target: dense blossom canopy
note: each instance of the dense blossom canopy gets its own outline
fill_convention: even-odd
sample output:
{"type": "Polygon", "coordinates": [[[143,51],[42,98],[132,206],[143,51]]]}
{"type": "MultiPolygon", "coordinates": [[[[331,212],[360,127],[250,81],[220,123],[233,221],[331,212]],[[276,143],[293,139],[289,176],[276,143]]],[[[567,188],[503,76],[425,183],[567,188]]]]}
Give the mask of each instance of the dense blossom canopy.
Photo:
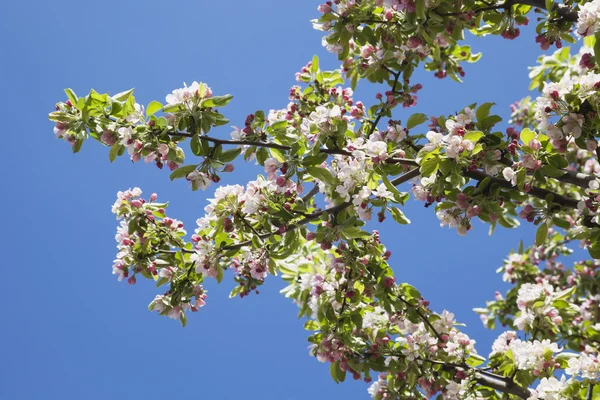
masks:
{"type": "Polygon", "coordinates": [[[296,74],[297,85],[289,89],[289,103],[279,110],[253,112],[226,140],[210,135],[211,129],[230,124],[220,110],[232,100],[232,95],[215,95],[205,83],[194,82],[167,95],[165,105],[155,100],[144,107],[135,102],[132,90],[113,95],[92,91],[83,98],[66,89],[68,100],[57,104],[50,116],[56,136],[67,141],[76,153],[90,136],[109,148],[110,161],[121,155],[171,170],[170,179],[185,178],[193,190],[209,188],[234,169],[232,162],[238,158],[264,166],[264,174],[245,185],[218,186],[189,237],[182,221],[166,216],[167,203],[160,203],[156,194],[145,197],[139,187],[119,192],[112,210],[120,221],[116,237],[118,250],[112,273],[131,284],[143,277],[167,288],[152,300],[148,309],[186,324],[189,315],[207,304],[206,279],[220,281],[231,272],[236,284],[230,296],[248,296],[277,274],[289,284],[281,293],[297,302],[309,332],[309,354],[331,365],[331,377],[338,383],[348,376],[370,382],[368,393],[375,399],[600,399],[600,262],[600,94],[600,63],[594,54],[600,50],[600,1],[488,0],[337,0],[319,5],[314,27],[324,32],[323,45],[341,61],[340,70],[322,72],[316,57],[296,74]],[[390,254],[375,231],[364,231],[365,220],[392,218],[399,224],[411,223],[400,208],[411,197],[426,204],[446,226],[468,235],[474,219],[508,228],[531,222],[538,227],[530,246],[509,254],[499,271],[512,288],[475,310],[490,329],[499,323],[508,329],[497,338],[491,350],[477,349],[476,341],[462,332],[451,311],[433,312],[418,290],[407,283],[397,283],[388,261],[390,254]],[[444,115],[413,114],[404,121],[394,119],[393,110],[415,106],[421,85],[410,77],[421,66],[439,78],[461,79],[465,75],[462,64],[480,59],[464,41],[465,32],[514,39],[531,20],[537,21],[535,42],[549,51],[530,72],[531,89],[540,91],[537,99],[525,98],[512,105],[504,133],[496,127],[503,119],[493,113],[493,103],[472,104],[444,115]],[[353,98],[353,90],[361,79],[386,87],[369,105],[353,98]],[[591,258],[564,265],[576,245],[588,250],[591,258]],[[401,191],[408,181],[410,193],[401,191]],[[573,51],[565,43],[576,44],[573,51]]]}

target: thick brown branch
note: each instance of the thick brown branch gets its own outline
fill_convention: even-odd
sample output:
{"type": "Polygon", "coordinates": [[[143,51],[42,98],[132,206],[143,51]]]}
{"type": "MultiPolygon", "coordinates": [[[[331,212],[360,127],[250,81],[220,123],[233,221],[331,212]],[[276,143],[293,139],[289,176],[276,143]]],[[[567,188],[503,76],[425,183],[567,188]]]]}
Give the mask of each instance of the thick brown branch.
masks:
{"type": "Polygon", "coordinates": [[[566,174],[555,179],[559,180],[559,181],[576,185],[585,189],[589,188],[589,182],[596,179],[593,175],[584,174],[572,171],[568,171],[566,174]]]}
{"type": "Polygon", "coordinates": [[[525,389],[518,385],[513,381],[500,376],[496,377],[481,373],[482,372],[475,372],[475,378],[480,385],[486,386],[499,391],[503,393],[511,394],[519,397],[523,399],[528,399],[531,395],[529,389],[525,389]]]}

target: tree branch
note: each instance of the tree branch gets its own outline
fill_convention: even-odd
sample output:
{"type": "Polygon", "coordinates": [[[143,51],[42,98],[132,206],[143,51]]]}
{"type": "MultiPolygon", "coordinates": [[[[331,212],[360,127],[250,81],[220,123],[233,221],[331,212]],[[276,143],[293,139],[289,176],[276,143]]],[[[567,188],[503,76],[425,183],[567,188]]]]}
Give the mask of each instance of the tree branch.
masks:
{"type": "MultiPolygon", "coordinates": [[[[384,112],[385,109],[386,111],[387,102],[378,113],[377,117],[376,118],[371,124],[372,124],[366,136],[368,138],[372,135],[378,124],[383,116],[384,112]]],[[[384,66],[383,68],[387,70],[388,72],[394,76],[394,79],[391,90],[393,92],[395,92],[401,73],[400,71],[396,72],[395,72],[384,66]]]]}
{"type": "MultiPolygon", "coordinates": [[[[545,0],[507,0],[503,3],[494,5],[490,5],[473,10],[476,13],[487,11],[503,9],[508,10],[514,5],[528,5],[537,8],[547,10],[545,0]]],[[[577,12],[576,12],[571,8],[560,3],[555,2],[552,11],[556,10],[561,19],[570,22],[576,22],[578,18],[577,12]]],[[[440,13],[439,16],[457,16],[463,13],[461,12],[453,12],[449,13],[440,13]]]]}
{"type": "MultiPolygon", "coordinates": [[[[220,139],[208,136],[200,136],[200,138],[219,145],[246,145],[277,149],[287,151],[291,150],[291,146],[284,145],[271,142],[236,140],[230,140],[220,139]]],[[[562,176],[554,178],[559,181],[575,185],[587,189],[590,181],[597,179],[592,175],[570,171],[562,170],[566,173],[562,176]]],[[[419,166],[418,162],[414,159],[398,157],[392,157],[385,160],[384,163],[397,164],[401,164],[409,166],[419,166]]],[[[337,155],[352,156],[351,152],[341,149],[334,149],[320,148],[319,153],[337,155]]],[[[193,137],[194,134],[187,132],[170,132],[169,135],[174,136],[193,137]]],[[[377,118],[371,127],[370,134],[378,122],[377,118]]],[[[511,165],[506,162],[503,163],[506,165],[511,165]]],[[[547,191],[546,194],[551,192],[547,191]]]]}
{"type": "Polygon", "coordinates": [[[527,399],[530,397],[530,393],[529,389],[523,388],[507,377],[480,370],[467,365],[461,366],[454,364],[450,364],[440,361],[427,359],[423,360],[434,364],[441,365],[444,369],[449,370],[461,371],[470,370],[475,371],[475,378],[478,383],[484,386],[486,386],[504,393],[515,395],[523,399],[527,399]]]}
{"type": "MultiPolygon", "coordinates": [[[[566,208],[577,209],[578,200],[572,199],[550,191],[549,190],[536,187],[532,187],[530,191],[525,194],[544,200],[545,200],[548,195],[553,195],[553,202],[558,204],[566,208]]],[[[514,187],[511,183],[503,179],[490,176],[481,171],[464,171],[465,176],[478,181],[481,181],[486,178],[490,178],[491,182],[501,187],[514,190],[518,190],[518,188],[514,187]]]]}
{"type": "MultiPolygon", "coordinates": [[[[571,8],[563,4],[555,2],[553,6],[552,10],[556,10],[559,16],[566,21],[572,22],[576,22],[578,18],[577,12],[576,12],[571,8]]],[[[546,5],[545,0],[507,0],[505,3],[507,6],[520,4],[523,5],[530,5],[530,6],[546,10],[546,5]]]]}
{"type": "MultiPolygon", "coordinates": [[[[314,212],[310,214],[296,223],[288,227],[288,231],[296,229],[306,224],[319,218],[323,213],[336,214],[348,207],[352,205],[352,202],[348,201],[322,211],[314,212]]],[[[391,184],[398,185],[407,181],[419,175],[419,169],[416,168],[393,180],[391,184]]],[[[226,246],[221,249],[223,250],[236,250],[249,245],[253,242],[249,240],[246,241],[226,246]]],[[[278,231],[274,232],[269,232],[258,235],[259,239],[266,239],[280,232],[278,231]]]]}
{"type": "MultiPolygon", "coordinates": [[[[287,151],[291,150],[291,146],[289,146],[271,142],[256,141],[238,140],[230,140],[220,139],[204,135],[200,135],[199,138],[220,145],[244,145],[271,148],[287,151]]],[[[397,157],[393,157],[385,160],[386,163],[396,163],[408,165],[418,166],[418,164],[415,160],[397,157]]],[[[351,156],[352,152],[341,149],[334,149],[322,148],[318,152],[326,154],[351,156]]],[[[192,138],[195,134],[187,132],[168,132],[167,134],[171,136],[176,136],[192,138]]]]}
{"type": "Polygon", "coordinates": [[[442,336],[439,333],[431,323],[427,317],[421,312],[418,306],[415,306],[411,304],[407,301],[401,296],[398,296],[398,299],[406,305],[410,307],[416,312],[419,317],[427,326],[437,338],[440,342],[443,342],[442,336]]]}

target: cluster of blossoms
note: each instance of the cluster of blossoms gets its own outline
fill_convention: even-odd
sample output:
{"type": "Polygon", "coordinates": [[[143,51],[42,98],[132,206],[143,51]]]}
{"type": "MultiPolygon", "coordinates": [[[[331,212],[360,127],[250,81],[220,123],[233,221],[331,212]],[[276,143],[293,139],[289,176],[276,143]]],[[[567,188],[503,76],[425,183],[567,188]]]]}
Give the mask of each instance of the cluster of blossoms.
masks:
{"type": "Polygon", "coordinates": [[[553,146],[557,149],[564,151],[568,142],[568,138],[578,138],[582,135],[585,118],[585,114],[577,112],[563,99],[567,96],[574,96],[579,99],[580,104],[584,102],[591,97],[596,95],[600,84],[600,74],[590,72],[579,76],[572,76],[565,74],[559,82],[550,82],[545,85],[541,95],[536,99],[535,110],[535,115],[539,122],[539,128],[545,130],[547,135],[551,140],[553,146]],[[552,116],[557,116],[560,120],[556,123],[552,123],[550,120],[552,116]]]}
{"type": "MultiPolygon", "coordinates": [[[[313,26],[317,29],[325,31],[332,31],[329,35],[323,38],[322,43],[327,50],[338,55],[344,62],[346,72],[349,73],[350,69],[355,69],[360,73],[365,74],[381,65],[392,61],[399,64],[405,63],[410,64],[411,60],[423,61],[431,52],[430,46],[421,37],[414,35],[398,43],[389,40],[385,42],[364,42],[351,34],[359,28],[353,24],[352,15],[357,8],[354,0],[349,1],[336,1],[334,13],[332,4],[325,3],[318,8],[324,15],[319,21],[313,21],[313,26]],[[350,21],[343,29],[350,33],[346,38],[341,37],[337,28],[343,23],[335,20],[337,15],[350,21]]],[[[385,2],[389,4],[377,4],[384,7],[382,11],[382,16],[387,22],[402,16],[401,11],[415,13],[414,2],[412,7],[407,7],[399,1],[396,5],[391,2],[385,2]]],[[[441,48],[448,48],[448,39],[442,32],[435,37],[436,44],[441,48]]],[[[360,24],[360,19],[355,23],[360,24]]]]}
{"type": "Polygon", "coordinates": [[[113,274],[118,275],[119,280],[128,278],[128,284],[135,284],[137,275],[157,281],[157,287],[165,283],[170,283],[172,288],[163,295],[157,295],[148,308],[174,319],[178,319],[185,323],[185,310],[195,311],[205,305],[206,293],[200,284],[195,285],[184,293],[173,291],[176,281],[188,273],[177,266],[179,261],[169,257],[171,247],[183,248],[183,238],[186,234],[183,223],[165,215],[166,203],[156,203],[157,195],[152,193],[148,202],[141,197],[142,192],[138,187],[117,194],[117,198],[111,210],[121,221],[115,237],[119,251],[113,265],[113,274]]]}
{"type": "Polygon", "coordinates": [[[164,315],[170,318],[182,321],[184,325],[186,320],[185,312],[189,310],[193,312],[197,312],[202,307],[206,305],[206,299],[207,295],[205,290],[202,285],[197,285],[192,290],[191,297],[187,299],[183,298],[179,304],[173,304],[172,299],[168,292],[166,295],[157,295],[153,301],[149,305],[149,310],[158,312],[160,315],[164,315]]]}
{"type": "Polygon", "coordinates": [[[152,247],[161,248],[167,248],[181,244],[181,239],[186,233],[182,222],[165,216],[165,203],[153,203],[157,199],[157,194],[151,194],[149,203],[139,196],[143,193],[138,187],[117,194],[117,199],[112,207],[112,212],[117,215],[117,219],[123,219],[120,223],[115,238],[118,243],[118,253],[113,265],[113,274],[118,275],[118,280],[129,277],[128,282],[133,285],[136,281],[135,274],[140,273],[156,277],[159,272],[152,247]]]}
{"type": "Polygon", "coordinates": [[[590,219],[593,223],[600,224],[600,216],[598,213],[598,208],[600,205],[600,184],[598,179],[593,179],[595,180],[590,180],[588,189],[585,192],[586,198],[581,199],[578,203],[578,214],[590,219]]]}
{"type": "Polygon", "coordinates": [[[517,301],[517,306],[520,312],[514,322],[517,327],[521,330],[528,328],[533,328],[536,318],[547,316],[553,324],[558,325],[562,324],[562,318],[556,308],[552,305],[554,301],[560,298],[563,294],[555,292],[554,287],[547,282],[542,280],[541,282],[535,284],[525,283],[519,287],[517,301]]]}
{"type": "MultiPolygon", "coordinates": [[[[412,392],[405,385],[405,377],[413,365],[419,366],[429,359],[443,358],[449,362],[459,363],[466,359],[476,356],[475,341],[455,328],[454,314],[444,311],[438,315],[425,311],[433,317],[429,328],[424,321],[412,322],[399,304],[394,306],[399,311],[391,313],[383,307],[371,305],[372,294],[380,290],[377,286],[382,285],[393,294],[403,290],[416,296],[415,308],[426,308],[428,303],[410,288],[396,286],[393,279],[383,279],[380,285],[363,274],[358,280],[347,280],[353,268],[347,257],[348,246],[342,243],[338,248],[333,249],[335,256],[328,259],[323,257],[325,253],[316,247],[307,247],[307,254],[297,254],[280,265],[285,278],[291,284],[281,292],[294,299],[302,309],[301,313],[313,318],[307,325],[321,331],[311,337],[310,354],[322,362],[329,362],[344,373],[349,372],[356,380],[362,376],[356,360],[357,345],[371,360],[380,360],[386,368],[395,372],[391,374],[381,374],[368,390],[375,400],[412,392]],[[362,315],[360,326],[354,327],[352,345],[340,335],[334,326],[326,324],[324,318],[330,321],[331,315],[358,315],[362,315]]],[[[447,393],[446,386],[451,386],[446,379],[434,374],[428,373],[418,380],[418,387],[430,397],[440,392],[447,393]]],[[[359,260],[362,268],[370,268],[370,260],[359,260]]],[[[466,374],[458,374],[467,386],[466,374]]],[[[364,380],[370,383],[371,377],[365,374],[364,380]]]]}
{"type": "Polygon", "coordinates": [[[189,87],[185,83],[183,88],[176,89],[166,96],[166,102],[170,105],[184,105],[185,107],[192,108],[196,106],[201,101],[205,99],[213,97],[213,91],[205,84],[194,81],[189,87]]]}
{"type": "Polygon", "coordinates": [[[535,376],[539,376],[544,371],[550,368],[560,367],[555,360],[555,354],[559,353],[563,350],[556,344],[547,339],[540,341],[536,340],[530,341],[524,341],[517,338],[516,332],[512,331],[508,331],[503,333],[497,338],[493,344],[490,357],[494,363],[495,356],[502,358],[506,356],[505,353],[511,350],[511,356],[515,366],[519,370],[532,371],[535,376]]]}
{"type": "Polygon", "coordinates": [[[444,149],[447,157],[457,160],[465,151],[469,152],[474,149],[475,143],[465,137],[468,131],[473,128],[473,122],[475,118],[475,112],[467,107],[463,112],[458,114],[453,119],[449,118],[445,121],[445,126],[446,134],[436,131],[429,131],[426,135],[429,142],[424,145],[423,151],[429,153],[437,149],[444,149]]]}
{"type": "Polygon", "coordinates": [[[580,355],[570,354],[571,356],[568,361],[568,365],[565,369],[565,373],[573,376],[568,380],[563,374],[559,380],[553,376],[542,378],[536,388],[531,390],[531,395],[528,400],[566,399],[571,398],[569,395],[569,386],[576,382],[574,378],[578,376],[584,379],[588,379],[592,382],[597,382],[599,376],[600,366],[597,355],[593,355],[582,353],[580,355]]]}
{"type": "Polygon", "coordinates": [[[578,14],[577,26],[576,30],[577,34],[583,36],[587,36],[592,35],[596,33],[600,27],[600,1],[596,0],[593,0],[580,6],[578,14]]]}

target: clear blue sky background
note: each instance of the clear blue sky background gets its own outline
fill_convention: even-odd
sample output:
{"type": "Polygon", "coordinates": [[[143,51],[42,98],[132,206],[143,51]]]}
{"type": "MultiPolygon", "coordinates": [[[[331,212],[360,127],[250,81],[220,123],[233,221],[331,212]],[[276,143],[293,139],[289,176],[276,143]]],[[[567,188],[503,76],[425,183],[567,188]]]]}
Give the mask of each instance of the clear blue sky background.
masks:
{"type": "MultiPolygon", "coordinates": [[[[208,83],[217,94],[232,93],[237,97],[225,111],[234,124],[242,125],[245,115],[257,109],[283,108],[296,71],[317,53],[326,67],[336,68],[337,60],[321,48],[321,33],[313,30],[309,20],[318,16],[318,1],[147,1],[5,1],[0,25],[2,134],[5,164],[2,173],[3,228],[0,232],[3,276],[0,285],[4,306],[0,327],[0,399],[162,399],[167,398],[274,399],[367,399],[367,383],[350,381],[337,386],[329,377],[328,366],[308,356],[303,320],[296,320],[296,306],[278,294],[283,285],[277,278],[269,277],[259,296],[230,300],[226,297],[234,282],[226,278],[220,286],[209,283],[208,306],[192,316],[185,330],[177,322],[149,313],[145,308],[157,291],[149,281],[130,287],[111,276],[116,222],[110,210],[116,191],[139,185],[147,194],[158,191],[160,200],[171,200],[170,214],[185,221],[190,231],[212,191],[192,193],[184,181],[169,182],[168,173],[142,163],[133,165],[125,157],[110,165],[107,150],[96,143],[86,142],[81,153],[71,156],[68,144],[55,139],[47,115],[57,101],[64,101],[63,87],[71,87],[81,95],[91,88],[114,93],[135,86],[139,102],[162,100],[171,90],[197,79],[208,83]]],[[[470,308],[483,305],[502,284],[495,270],[509,250],[522,238],[529,242],[533,229],[529,226],[513,231],[499,229],[493,237],[487,237],[487,226],[478,223],[466,239],[452,231],[440,229],[434,211],[411,199],[405,211],[414,222],[409,226],[382,225],[382,238],[393,252],[392,263],[399,281],[408,281],[420,289],[435,310],[451,309],[479,344],[480,353],[487,355],[495,333],[486,331],[470,308]]],[[[461,85],[420,72],[416,81],[425,84],[416,109],[398,110],[397,117],[404,119],[417,110],[431,115],[453,112],[472,102],[496,101],[499,113],[507,116],[509,104],[527,93],[527,66],[534,64],[539,51],[532,30],[513,42],[494,37],[471,41],[475,49],[485,51],[480,63],[467,67],[466,82],[461,85]]],[[[255,176],[258,169],[238,169],[230,181],[243,183],[255,176]]],[[[356,97],[371,105],[376,88],[362,84],[356,97]]],[[[225,127],[215,133],[228,138],[231,129],[225,127]]]]}

